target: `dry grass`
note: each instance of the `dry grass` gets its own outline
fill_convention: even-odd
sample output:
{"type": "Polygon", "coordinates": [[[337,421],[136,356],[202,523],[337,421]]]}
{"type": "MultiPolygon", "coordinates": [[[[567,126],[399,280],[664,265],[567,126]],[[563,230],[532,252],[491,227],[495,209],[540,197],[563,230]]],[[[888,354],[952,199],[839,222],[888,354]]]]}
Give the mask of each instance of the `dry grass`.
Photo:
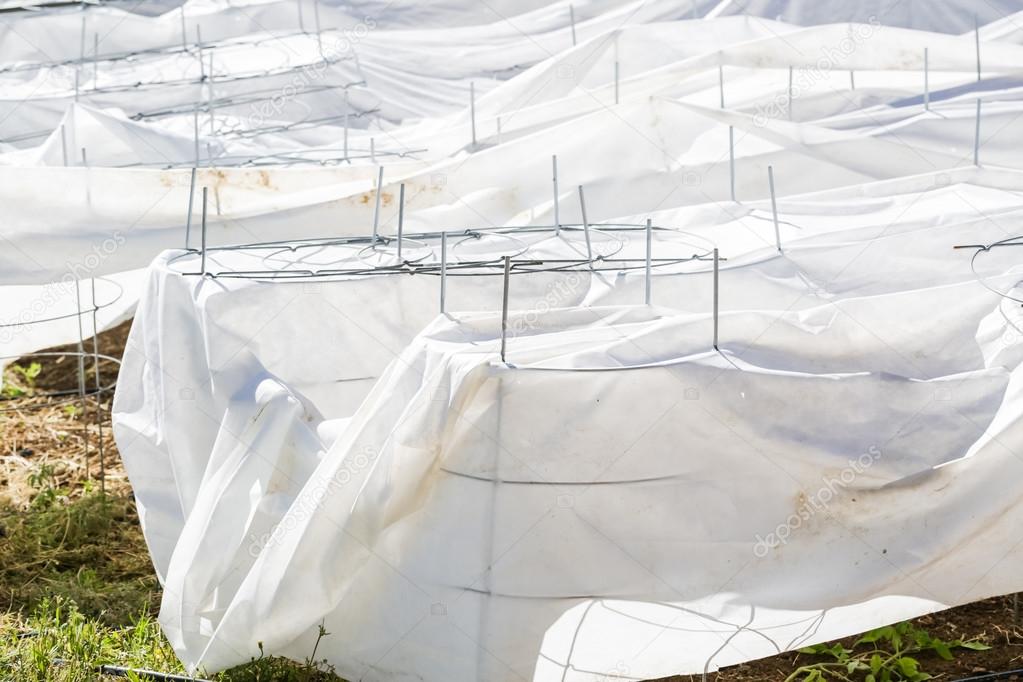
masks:
{"type": "MultiPolygon", "coordinates": [[[[3,397],[0,401],[0,430],[2,447],[0,458],[0,508],[26,509],[37,491],[40,475],[51,479],[52,485],[65,491],[68,496],[76,498],[91,489],[103,487],[112,495],[130,495],[130,487],[114,442],[109,415],[112,392],[105,391],[98,402],[94,390],[96,370],[91,360],[85,363],[85,383],[90,392],[83,401],[78,394],[78,358],[72,355],[59,355],[77,350],[76,344],[46,350],[57,355],[27,356],[5,369],[3,397]]],[[[100,335],[100,353],[116,357],[122,356],[130,322],[100,335]]],[[[102,386],[112,386],[116,380],[118,364],[104,360],[98,365],[102,386]]]]}

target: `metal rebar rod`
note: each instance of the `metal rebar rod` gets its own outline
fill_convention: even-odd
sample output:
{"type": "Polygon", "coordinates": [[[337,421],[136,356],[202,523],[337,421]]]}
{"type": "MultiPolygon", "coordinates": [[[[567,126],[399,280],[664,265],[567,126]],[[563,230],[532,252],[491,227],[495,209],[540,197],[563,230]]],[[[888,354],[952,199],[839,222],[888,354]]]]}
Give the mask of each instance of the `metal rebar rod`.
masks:
{"type": "Polygon", "coordinates": [[[977,80],[982,81],[981,52],[981,44],[979,32],[979,18],[975,13],[975,39],[976,61],[977,80]]]}
{"type": "Polygon", "coordinates": [[[181,31],[182,45],[182,49],[187,52],[188,46],[186,23],[185,10],[185,2],[180,7],[181,31]]]}
{"type": "Polygon", "coordinates": [[[370,156],[371,162],[375,163],[376,159],[375,144],[375,138],[371,137],[370,140],[370,156]]]}
{"type": "Polygon", "coordinates": [[[378,170],[375,205],[373,221],[373,228],[372,235],[374,244],[378,239],[378,232],[381,204],[382,185],[384,169],[382,165],[377,168],[378,170]]]}
{"type": "Polygon", "coordinates": [[[82,424],[86,480],[90,477],[89,454],[89,442],[88,425],[86,419],[87,413],[85,383],[85,366],[84,333],[82,319],[83,313],[81,301],[80,280],[75,278],[75,290],[78,330],[77,358],[78,362],[78,387],[82,424]]]}
{"type": "Polygon", "coordinates": [[[788,70],[787,111],[788,119],[791,121],[793,117],[793,106],[794,94],[793,83],[794,67],[789,65],[788,70]]]}
{"type": "Polygon", "coordinates": [[[504,259],[503,292],[502,314],[501,327],[501,337],[500,356],[502,364],[506,362],[506,350],[508,310],[509,304],[509,290],[511,261],[511,257],[506,255],[504,259]]]}
{"type": "Polygon", "coordinates": [[[447,274],[447,232],[441,232],[441,261],[440,284],[440,311],[442,314],[446,312],[446,296],[447,274]]]}
{"type": "Polygon", "coordinates": [[[322,59],[325,59],[323,52],[322,35],[319,13],[319,0],[314,0],[314,16],[315,28],[317,36],[318,50],[322,59]]]}
{"type": "Polygon", "coordinates": [[[719,61],[718,69],[719,75],[719,86],[720,106],[721,110],[725,108],[724,78],[723,75],[723,63],[719,61]]]}
{"type": "Polygon", "coordinates": [[[475,91],[474,82],[470,82],[470,105],[471,139],[473,150],[477,144],[476,121],[475,100],[475,91]]]}
{"type": "Polygon", "coordinates": [[[350,110],[348,93],[345,89],[344,96],[343,129],[343,153],[345,161],[349,161],[349,118],[350,110]]]}
{"type": "Polygon", "coordinates": [[[719,252],[718,248],[714,248],[713,253],[713,346],[715,350],[719,350],[718,344],[719,334],[719,252]]]}
{"type": "Polygon", "coordinates": [[[855,73],[853,69],[849,71],[850,80],[850,84],[851,90],[855,91],[856,89],[855,77],[855,73]]]}
{"type": "Polygon", "coordinates": [[[924,101],[925,111],[929,111],[930,109],[929,75],[929,49],[925,47],[924,50],[924,101]]]}
{"type": "Polygon", "coordinates": [[[188,208],[186,218],[185,243],[184,248],[188,251],[190,242],[190,232],[192,219],[194,198],[194,194],[197,171],[196,167],[191,168],[188,202],[188,208]]]}
{"type": "Polygon", "coordinates": [[[205,80],[206,75],[205,72],[205,68],[202,55],[203,43],[201,35],[201,27],[197,23],[196,27],[197,39],[196,45],[197,49],[197,58],[199,63],[201,80],[205,80]]]}
{"type": "Polygon", "coordinates": [[[734,127],[729,125],[729,158],[730,180],[730,193],[731,199],[734,203],[736,200],[736,180],[735,165],[734,142],[734,127]]]}
{"type": "Polygon", "coordinates": [[[93,334],[93,359],[96,411],[96,424],[98,433],[97,444],[97,450],[99,459],[100,477],[100,488],[101,496],[105,496],[105,465],[103,435],[102,400],[103,389],[100,373],[100,359],[98,335],[98,324],[97,315],[99,308],[96,302],[96,280],[93,276],[91,283],[92,316],[93,334]]]}
{"type": "Polygon", "coordinates": [[[208,188],[204,185],[202,193],[201,222],[201,251],[200,274],[206,276],[207,238],[207,208],[208,188]]]}
{"type": "Polygon", "coordinates": [[[84,12],[81,18],[80,37],[80,52],[79,63],[84,62],[85,57],[86,33],[86,16],[84,12]]]}
{"type": "Polygon", "coordinates": [[[570,20],[571,29],[572,45],[575,46],[577,45],[577,39],[575,17],[574,9],[574,5],[570,4],[569,6],[570,20]]]}
{"type": "Polygon", "coordinates": [[[646,222],[645,231],[646,246],[645,261],[645,296],[644,300],[647,305],[651,305],[652,295],[652,220],[648,218],[646,222]]]}
{"type": "Polygon", "coordinates": [[[200,162],[199,128],[198,121],[198,106],[197,104],[193,111],[193,128],[194,150],[194,159],[195,157],[194,165],[198,166],[200,162]]]}
{"type": "Polygon", "coordinates": [[[771,198],[771,202],[773,219],[777,251],[782,254],[782,249],[778,216],[773,169],[769,164],[768,168],[769,186],[771,198]]]}
{"type": "Polygon", "coordinates": [[[589,225],[587,217],[583,185],[579,185],[578,190],[582,220],[583,224],[588,261],[592,270],[593,264],[593,257],[592,248],[589,225]]]}
{"type": "Polygon", "coordinates": [[[88,167],[87,151],[85,147],[81,147],[81,151],[82,167],[88,167]]]}
{"type": "Polygon", "coordinates": [[[211,50],[209,54],[209,72],[207,84],[208,102],[210,133],[211,137],[215,135],[215,120],[214,97],[214,90],[213,51],[211,50]]]}
{"type": "Polygon", "coordinates": [[[403,237],[404,204],[405,198],[405,184],[401,183],[399,187],[398,225],[397,230],[397,257],[399,264],[402,263],[403,237]]]}
{"type": "Polygon", "coordinates": [[[982,101],[979,97],[976,102],[975,127],[974,161],[974,166],[980,166],[979,159],[980,138],[981,130],[981,107],[982,101]]]}
{"type": "Polygon", "coordinates": [[[560,219],[559,198],[558,183],[557,156],[552,154],[553,184],[553,207],[554,213],[555,235],[560,237],[560,230],[561,228],[560,219]]]}
{"type": "Polygon", "coordinates": [[[66,127],[62,121],[60,128],[62,159],[64,167],[68,166],[68,155],[67,150],[66,131],[66,127]]]}
{"type": "Polygon", "coordinates": [[[93,88],[95,91],[98,87],[98,65],[99,61],[98,56],[98,47],[99,37],[98,33],[94,33],[94,49],[93,53],[94,79],[93,88]]]}

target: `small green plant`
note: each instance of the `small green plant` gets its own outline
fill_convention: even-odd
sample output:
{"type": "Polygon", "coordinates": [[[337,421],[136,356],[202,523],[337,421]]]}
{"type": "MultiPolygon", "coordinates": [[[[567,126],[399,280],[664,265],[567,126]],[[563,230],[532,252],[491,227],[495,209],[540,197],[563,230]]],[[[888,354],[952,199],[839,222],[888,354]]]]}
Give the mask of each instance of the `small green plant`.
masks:
{"type": "Polygon", "coordinates": [[[820,644],[800,649],[799,653],[823,657],[825,660],[801,666],[786,678],[786,682],[826,682],[832,680],[874,682],[920,682],[934,677],[921,669],[920,663],[916,656],[932,653],[945,660],[952,660],[954,649],[986,650],[990,647],[976,640],[943,641],[911,623],[905,622],[876,629],[864,634],[848,648],[840,643],[820,644]]]}
{"type": "Polygon", "coordinates": [[[32,500],[31,505],[32,509],[48,509],[54,506],[58,500],[65,492],[58,487],[55,472],[51,465],[43,464],[34,468],[28,477],[28,484],[35,489],[36,493],[32,500]]]}
{"type": "Polygon", "coordinates": [[[35,386],[35,381],[42,371],[42,365],[37,362],[32,362],[26,367],[16,364],[9,366],[7,375],[4,379],[1,394],[5,398],[17,398],[26,396],[35,386]]]}
{"type": "Polygon", "coordinates": [[[316,654],[321,640],[329,634],[321,623],[318,627],[318,633],[310,657],[303,663],[277,657],[265,657],[262,642],[256,642],[261,655],[257,658],[252,658],[249,664],[232,669],[219,674],[214,678],[219,682],[341,682],[334,668],[326,659],[316,660],[316,654]]]}

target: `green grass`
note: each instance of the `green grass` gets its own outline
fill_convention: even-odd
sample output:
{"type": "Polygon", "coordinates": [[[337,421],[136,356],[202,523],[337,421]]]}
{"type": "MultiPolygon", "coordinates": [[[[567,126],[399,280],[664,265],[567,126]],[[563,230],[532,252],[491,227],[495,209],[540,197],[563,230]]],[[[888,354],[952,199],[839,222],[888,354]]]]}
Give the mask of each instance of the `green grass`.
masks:
{"type": "MultiPolygon", "coordinates": [[[[32,481],[39,489],[29,509],[0,509],[0,680],[23,682],[68,682],[127,679],[98,673],[99,665],[112,665],[182,674],[183,670],[155,620],[160,594],[131,498],[105,497],[87,489],[78,499],[68,499],[65,491],[55,488],[45,468],[32,481]]],[[[340,680],[325,663],[297,663],[273,657],[263,657],[248,664],[207,678],[225,682],[327,682],[340,680]]],[[[146,679],[130,675],[128,679],[146,679]]]]}

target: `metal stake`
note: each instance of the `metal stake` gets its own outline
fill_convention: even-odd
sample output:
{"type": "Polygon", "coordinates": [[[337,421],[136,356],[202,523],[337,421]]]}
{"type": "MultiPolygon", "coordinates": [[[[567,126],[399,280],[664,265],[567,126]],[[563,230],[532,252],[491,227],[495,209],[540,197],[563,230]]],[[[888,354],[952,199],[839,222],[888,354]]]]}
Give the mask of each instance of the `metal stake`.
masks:
{"type": "Polygon", "coordinates": [[[207,204],[208,188],[204,185],[202,193],[201,231],[201,261],[200,274],[205,277],[206,274],[207,238],[207,204]]]}
{"type": "Polygon", "coordinates": [[[924,99],[925,111],[930,111],[929,77],[929,49],[924,47],[924,99]]]}
{"type": "Polygon", "coordinates": [[[103,435],[102,402],[103,387],[100,372],[97,312],[99,308],[96,303],[95,276],[91,280],[92,315],[93,333],[93,350],[94,372],[96,394],[96,422],[98,433],[97,447],[100,467],[100,484],[101,496],[105,496],[105,469],[103,435]]]}
{"type": "Polygon", "coordinates": [[[730,191],[731,199],[734,203],[736,200],[735,162],[734,145],[734,127],[729,125],[729,148],[730,170],[730,191]]]}
{"type": "Polygon", "coordinates": [[[202,53],[202,47],[201,28],[197,23],[196,27],[197,39],[197,58],[199,62],[201,80],[205,80],[206,76],[202,53]]]}
{"type": "Polygon", "coordinates": [[[320,21],[318,8],[319,2],[318,0],[314,0],[314,19],[317,36],[318,48],[321,58],[325,60],[323,52],[322,37],[320,21]]]}
{"type": "Polygon", "coordinates": [[[720,106],[721,109],[725,109],[724,77],[723,79],[723,63],[719,61],[718,69],[719,73],[719,84],[720,106]]]}
{"type": "Polygon", "coordinates": [[[447,269],[447,232],[441,232],[441,276],[440,287],[440,311],[443,315],[446,311],[446,291],[447,269]]]}
{"type": "Polygon", "coordinates": [[[181,29],[182,45],[183,51],[187,52],[188,47],[185,12],[184,7],[184,2],[180,7],[181,12],[180,16],[181,20],[181,29]]]}
{"type": "Polygon", "coordinates": [[[378,239],[378,231],[381,203],[382,183],[384,170],[383,166],[379,166],[378,171],[375,206],[373,221],[373,242],[375,243],[378,239]]]}
{"type": "Polygon", "coordinates": [[[399,264],[403,262],[402,257],[403,227],[404,204],[405,190],[405,184],[401,182],[399,189],[399,196],[397,242],[397,256],[399,264]]]}
{"type": "Polygon", "coordinates": [[[554,221],[555,222],[556,236],[560,236],[560,219],[559,200],[558,183],[557,160],[557,155],[552,155],[553,179],[554,221]]]}
{"type": "Polygon", "coordinates": [[[345,162],[349,161],[349,99],[347,90],[344,91],[344,97],[343,133],[343,152],[345,162]]]}
{"type": "Polygon", "coordinates": [[[718,344],[719,330],[719,253],[718,248],[714,248],[713,253],[713,346],[715,350],[719,350],[718,344]]]}
{"type": "Polygon", "coordinates": [[[475,102],[475,91],[474,82],[470,82],[470,106],[471,128],[472,147],[474,150],[477,144],[475,102]]]}
{"type": "Polygon", "coordinates": [[[194,167],[191,169],[190,180],[190,184],[188,202],[188,208],[186,220],[185,249],[188,250],[190,241],[190,231],[192,219],[195,183],[198,168],[194,167]]]}
{"type": "Polygon", "coordinates": [[[371,162],[375,163],[376,159],[375,146],[375,138],[371,137],[370,140],[370,152],[371,162]]]}
{"type": "Polygon", "coordinates": [[[207,84],[208,92],[208,105],[209,113],[210,133],[211,137],[215,135],[215,121],[214,98],[214,93],[213,89],[214,83],[213,58],[213,52],[210,50],[209,59],[209,75],[207,84]]]}
{"type": "Polygon", "coordinates": [[[979,31],[979,19],[975,13],[975,37],[976,59],[977,80],[982,81],[981,54],[981,45],[979,31]]]}
{"type": "Polygon", "coordinates": [[[587,217],[583,185],[578,185],[578,191],[586,245],[588,259],[591,270],[593,269],[593,257],[589,225],[587,217]]]}
{"type": "Polygon", "coordinates": [[[61,136],[62,158],[64,167],[68,166],[68,158],[66,136],[66,129],[64,124],[62,121],[60,129],[61,136]]]}
{"type": "Polygon", "coordinates": [[[85,390],[84,337],[82,318],[83,313],[81,303],[80,280],[76,278],[75,283],[76,305],[79,337],[78,342],[78,385],[80,404],[82,412],[83,439],[85,450],[85,458],[86,478],[89,479],[89,459],[88,455],[89,447],[88,428],[85,421],[87,412],[85,390]]]}
{"type": "Polygon", "coordinates": [[[576,29],[575,20],[574,7],[571,3],[569,6],[570,18],[572,41],[572,45],[576,47],[577,41],[576,29]]]}
{"type": "Polygon", "coordinates": [[[500,357],[502,363],[506,363],[506,350],[507,324],[509,300],[510,261],[511,257],[506,255],[504,258],[504,270],[503,293],[501,332],[501,338],[500,357]]]}
{"type": "Polygon", "coordinates": [[[84,167],[88,167],[87,152],[85,147],[81,147],[81,152],[82,166],[84,167]]]}
{"type": "MultiPolygon", "coordinates": [[[[852,22],[850,22],[847,27],[847,34],[850,41],[850,44],[855,45],[853,26],[852,22]]],[[[850,69],[849,73],[850,79],[850,86],[852,91],[855,91],[856,87],[855,82],[855,74],[853,69],[850,69]]]]}
{"type": "Polygon", "coordinates": [[[793,115],[793,102],[794,98],[793,93],[793,80],[794,68],[789,65],[788,90],[788,118],[791,122],[793,115]]]}
{"type": "Polygon", "coordinates": [[[193,112],[193,128],[194,146],[195,166],[198,166],[200,162],[200,156],[198,115],[198,106],[197,104],[193,112]]]}
{"type": "Polygon", "coordinates": [[[774,180],[773,167],[769,165],[768,167],[769,185],[770,189],[772,210],[777,249],[779,253],[783,253],[781,243],[777,207],[776,202],[775,185],[774,180]]]}
{"type": "Polygon", "coordinates": [[[976,102],[975,127],[974,161],[974,166],[980,166],[979,159],[980,136],[981,124],[981,103],[982,101],[979,97],[976,102]]]}
{"type": "Polygon", "coordinates": [[[646,240],[645,277],[645,303],[650,306],[652,298],[652,220],[648,218],[646,222],[645,236],[646,240]]]}
{"type": "Polygon", "coordinates": [[[83,13],[81,20],[80,39],[80,54],[79,63],[84,62],[85,56],[86,34],[86,17],[83,13]]]}

